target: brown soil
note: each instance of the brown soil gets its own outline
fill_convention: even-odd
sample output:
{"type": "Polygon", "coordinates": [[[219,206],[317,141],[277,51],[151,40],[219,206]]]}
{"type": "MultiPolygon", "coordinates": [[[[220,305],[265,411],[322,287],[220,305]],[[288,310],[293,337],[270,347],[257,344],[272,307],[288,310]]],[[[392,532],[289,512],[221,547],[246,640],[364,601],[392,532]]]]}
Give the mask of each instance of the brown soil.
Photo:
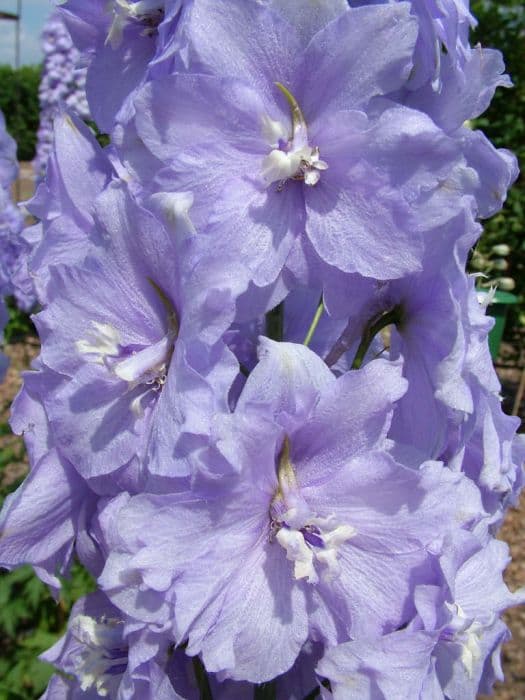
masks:
{"type": "MultiPolygon", "coordinates": [[[[4,350],[5,354],[11,359],[4,381],[0,385],[0,425],[5,426],[9,418],[9,408],[11,403],[22,383],[21,372],[29,367],[31,360],[37,355],[39,348],[38,340],[34,338],[29,338],[23,342],[9,344],[4,350]]],[[[11,434],[0,434],[0,451],[4,454],[9,451],[12,455],[12,460],[0,472],[0,488],[7,487],[14,483],[27,472],[28,464],[22,445],[21,439],[11,434]]]]}
{"type": "Polygon", "coordinates": [[[21,162],[19,165],[19,176],[12,188],[12,193],[14,200],[23,203],[33,196],[35,188],[35,183],[32,165],[30,162],[21,162]]]}
{"type": "Polygon", "coordinates": [[[525,367],[525,327],[517,327],[510,338],[510,342],[502,342],[496,363],[496,367],[502,386],[502,390],[503,400],[502,405],[505,412],[510,414],[516,407],[516,413],[523,421],[520,431],[525,431],[525,393],[524,391],[518,406],[515,406],[516,401],[516,397],[525,367]]]}
{"type": "MultiPolygon", "coordinates": [[[[498,700],[525,700],[525,605],[511,609],[503,616],[512,633],[512,639],[504,646],[503,655],[503,668],[505,676],[505,682],[496,684],[495,693],[492,697],[498,700]]],[[[525,512],[525,490],[521,497],[519,509],[513,509],[508,514],[499,536],[510,545],[512,560],[505,573],[505,579],[510,589],[514,590],[525,585],[525,541],[524,534],[525,512]]],[[[480,700],[487,696],[480,696],[480,700]]]]}

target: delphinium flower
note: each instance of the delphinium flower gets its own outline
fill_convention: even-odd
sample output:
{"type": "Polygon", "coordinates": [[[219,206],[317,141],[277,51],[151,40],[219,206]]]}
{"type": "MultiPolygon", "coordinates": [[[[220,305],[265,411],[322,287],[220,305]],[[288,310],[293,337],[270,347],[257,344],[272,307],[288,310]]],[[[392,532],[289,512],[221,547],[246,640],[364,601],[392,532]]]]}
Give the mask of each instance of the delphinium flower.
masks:
{"type": "Polygon", "coordinates": [[[167,496],[138,496],[124,504],[114,501],[118,514],[104,514],[111,524],[112,550],[100,579],[111,599],[133,617],[148,621],[153,603],[160,623],[172,622],[175,642],[188,641],[188,651],[202,654],[206,667],[239,680],[267,681],[290,668],[310,635],[327,643],[400,626],[411,612],[406,605],[416,569],[422,581],[433,581],[432,558],[427,549],[432,542],[436,548],[452,522],[454,528],[471,525],[481,513],[477,489],[466,479],[431,463],[416,471],[404,468],[385,453],[385,436],[394,402],[406,387],[397,367],[379,359],[336,380],[318,356],[300,346],[265,342],[260,362],[249,377],[233,415],[233,429],[228,429],[219,447],[239,473],[211,490],[208,484],[196,485],[191,494],[167,496]],[[131,597],[122,582],[134,571],[137,594],[131,597]],[[152,522],[146,534],[141,519],[152,522]],[[377,573],[388,569],[388,580],[377,573]]]}
{"type": "Polygon", "coordinates": [[[101,559],[95,544],[90,538],[87,529],[91,515],[96,506],[96,497],[71,463],[62,456],[56,447],[44,405],[43,398],[59,384],[60,377],[50,372],[44,373],[37,363],[24,379],[24,386],[14,402],[11,423],[13,431],[24,436],[31,467],[30,475],[15,492],[7,496],[0,516],[0,565],[9,569],[26,562],[31,562],[38,576],[56,593],[61,587],[59,576],[67,574],[75,553],[95,576],[101,567],[101,559]]]}
{"type": "MultiPolygon", "coordinates": [[[[346,11],[316,34],[310,43],[280,16],[264,5],[234,3],[228,20],[213,4],[198,3],[185,30],[191,47],[188,73],[151,81],[136,98],[137,112],[135,124],[138,135],[155,156],[169,167],[158,176],[171,188],[195,193],[191,216],[197,230],[205,232],[211,246],[226,246],[246,262],[250,277],[261,288],[274,282],[286,263],[297,266],[304,256],[313,270],[323,262],[344,270],[381,278],[385,267],[373,264],[388,255],[387,243],[400,251],[388,269],[394,277],[418,268],[423,243],[420,229],[411,225],[405,194],[397,191],[387,163],[393,152],[384,154],[385,165],[380,172],[374,167],[375,150],[381,119],[406,122],[407,115],[395,111],[370,120],[363,111],[374,96],[384,94],[384,85],[402,84],[407,74],[417,30],[403,7],[346,11]],[[357,74],[355,56],[360,50],[357,26],[367,26],[379,50],[371,49],[374,61],[366,65],[368,73],[357,74]],[[243,26],[258,27],[275,42],[270,53],[254,32],[245,33],[242,42],[233,40],[243,26]],[[353,225],[347,234],[352,244],[340,247],[341,222],[352,219],[353,225]],[[214,43],[229,43],[234,49],[216,61],[214,43]],[[395,53],[386,55],[378,47],[389,43],[396,46],[395,53]],[[345,49],[339,37],[345,34],[351,50],[345,49]],[[145,123],[143,115],[152,113],[152,119],[145,123]],[[162,115],[173,115],[164,125],[162,115]],[[177,106],[171,100],[177,94],[177,106]]],[[[412,127],[423,140],[434,137],[420,121],[412,127]]],[[[441,163],[447,145],[438,143],[436,153],[441,163]]],[[[403,138],[401,125],[397,137],[403,138]]]]}
{"type": "Polygon", "coordinates": [[[61,14],[84,61],[88,67],[86,89],[92,116],[99,128],[106,132],[111,132],[118,116],[125,117],[132,108],[130,99],[134,92],[146,79],[150,71],[166,63],[170,64],[179,47],[178,21],[184,4],[190,4],[191,0],[98,0],[87,3],[80,0],[68,0],[60,8],[61,14]]]}
{"type": "Polygon", "coordinates": [[[422,585],[417,587],[414,596],[417,613],[406,629],[364,641],[352,641],[331,649],[318,667],[318,673],[330,679],[335,699],[367,697],[380,690],[388,698],[406,697],[411,692],[411,697],[424,699],[428,697],[474,699],[479,691],[490,693],[495,678],[502,679],[499,657],[500,645],[508,638],[508,631],[498,615],[508,606],[525,602],[525,589],[511,595],[502,580],[502,572],[508,561],[508,548],[504,543],[491,539],[483,548],[477,538],[467,533],[456,533],[454,540],[448,542],[440,559],[442,582],[438,585],[422,585]]]}
{"type": "Polygon", "coordinates": [[[37,178],[41,178],[45,171],[48,158],[52,150],[53,138],[53,121],[57,114],[61,105],[68,107],[85,120],[89,118],[89,109],[85,95],[86,69],[80,65],[80,54],[74,45],[60,13],[55,10],[46,21],[41,38],[44,57],[41,80],[39,88],[40,116],[40,123],[37,138],[37,153],[32,165],[37,178]]]}
{"type": "Polygon", "coordinates": [[[14,202],[12,196],[12,186],[18,175],[18,164],[16,156],[16,144],[13,138],[7,133],[4,115],[0,111],[0,298],[8,296],[15,296],[19,306],[28,311],[34,303],[34,295],[31,282],[22,269],[27,244],[21,236],[24,225],[23,215],[14,202]]]}
{"type": "MultiPolygon", "coordinates": [[[[225,405],[228,387],[235,375],[236,364],[219,336],[233,315],[227,291],[213,286],[213,263],[197,262],[182,241],[180,246],[150,213],[140,209],[117,183],[112,183],[94,205],[99,235],[111,241],[111,246],[103,246],[73,267],[53,266],[47,293],[47,306],[35,319],[42,341],[42,361],[47,367],[69,379],[50,401],[48,410],[58,443],[84,476],[93,477],[124,467],[134,460],[163,451],[164,436],[174,441],[166,446],[168,453],[155,460],[155,472],[164,471],[171,456],[170,471],[175,474],[175,460],[172,456],[176,427],[173,418],[183,409],[177,405],[179,400],[200,401],[203,411],[211,377],[216,381],[211,397],[219,400],[220,373],[224,373],[225,405]],[[194,397],[181,389],[185,381],[195,381],[194,397]],[[222,305],[217,307],[214,296],[219,296],[222,305]],[[83,430],[78,432],[78,421],[84,422],[83,430]],[[198,385],[199,373],[202,377],[202,389],[198,385]]],[[[181,459],[180,474],[186,476],[187,468],[181,459]]]]}
{"type": "Polygon", "coordinates": [[[87,3],[69,0],[60,9],[88,69],[87,89],[90,111],[112,142],[105,150],[72,112],[59,114],[45,178],[29,208],[41,221],[28,235],[37,241],[28,263],[43,308],[36,318],[43,348],[13,408],[12,429],[26,436],[32,467],[29,478],[8,501],[0,519],[0,563],[9,568],[29,562],[54,590],[76,555],[97,581],[98,590],[74,608],[65,638],[44,657],[62,672],[48,687],[46,698],[146,697],[183,699],[442,698],[461,700],[491,690],[507,629],[499,616],[509,606],[523,601],[523,593],[510,594],[501,578],[508,551],[493,535],[523,485],[524,443],[515,437],[516,421],[503,413],[486,342],[490,325],[464,265],[481,232],[480,220],[497,212],[516,173],[515,159],[462,123],[484,109],[496,86],[508,84],[498,52],[469,46],[470,14],[466,3],[254,0],[148,0],[87,3]],[[38,499],[46,481],[53,484],[52,493],[38,499]]]}
{"type": "MultiPolygon", "coordinates": [[[[493,190],[504,191],[516,172],[504,173],[489,191],[469,162],[470,152],[457,138],[448,135],[420,112],[378,98],[407,80],[418,29],[405,4],[341,11],[313,37],[301,27],[286,26],[286,20],[270,8],[253,3],[233,3],[228,19],[214,3],[198,3],[184,27],[189,46],[186,72],[150,81],[138,94],[133,130],[150,152],[142,158],[145,169],[141,178],[135,144],[133,160],[140,179],[151,190],[192,191],[191,222],[207,237],[212,248],[222,245],[246,262],[247,277],[259,287],[313,282],[329,295],[339,270],[381,280],[419,271],[426,246],[431,252],[439,234],[438,226],[459,209],[469,212],[468,194],[475,198],[472,217],[487,215],[493,190]],[[365,49],[375,59],[366,63],[366,76],[357,57],[366,25],[378,48],[365,49]],[[275,45],[270,52],[258,33],[244,33],[242,45],[237,38],[243,26],[264,27],[260,35],[274,37],[275,45]],[[166,165],[153,180],[149,175],[151,155],[166,165]],[[234,47],[226,54],[215,47],[215,43],[234,47]],[[349,245],[341,245],[342,230],[349,245]]],[[[256,303],[253,287],[249,303],[256,303]]]]}
{"type": "Polygon", "coordinates": [[[41,657],[44,661],[57,665],[67,676],[54,678],[43,697],[49,700],[58,697],[82,698],[89,697],[116,697],[120,687],[121,691],[120,697],[168,700],[176,700],[181,697],[176,693],[161,666],[166,667],[168,662],[167,639],[145,628],[141,629],[129,621],[125,621],[119,611],[100,593],[94,593],[78,601],[72,609],[67,635],[41,657]],[[135,657],[129,654],[130,643],[128,637],[135,642],[135,657]]]}
{"type": "MultiPolygon", "coordinates": [[[[519,419],[505,415],[501,407],[499,381],[493,367],[486,339],[492,323],[478,302],[473,280],[464,273],[468,249],[477,236],[475,229],[465,235],[457,246],[450,243],[443,228],[441,248],[436,247],[431,256],[424,259],[423,272],[387,284],[365,297],[358,314],[353,314],[346,328],[325,358],[330,366],[359,338],[363,337],[365,348],[370,335],[389,328],[387,343],[391,359],[401,356],[405,359],[404,372],[410,386],[395,408],[390,434],[397,442],[396,453],[408,463],[416,465],[423,459],[443,459],[454,468],[464,470],[481,488],[486,509],[494,515],[497,526],[508,505],[514,501],[522,486],[521,461],[512,454],[512,446],[519,419]]],[[[351,294],[352,284],[348,281],[346,286],[339,285],[340,298],[331,300],[333,309],[342,314],[346,302],[348,315],[356,300],[345,301],[345,295],[351,294]]],[[[363,362],[358,348],[357,363],[363,362]]],[[[456,219],[454,226],[462,225],[456,219]]]]}

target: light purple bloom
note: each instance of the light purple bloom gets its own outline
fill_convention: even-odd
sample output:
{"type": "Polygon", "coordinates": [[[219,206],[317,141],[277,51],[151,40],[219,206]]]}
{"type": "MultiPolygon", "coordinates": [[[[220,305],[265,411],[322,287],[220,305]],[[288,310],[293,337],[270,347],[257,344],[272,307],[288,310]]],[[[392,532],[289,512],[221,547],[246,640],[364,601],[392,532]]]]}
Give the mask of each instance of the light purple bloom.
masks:
{"type": "MultiPolygon", "coordinates": [[[[353,161],[362,159],[367,126],[365,115],[356,112],[345,114],[345,134],[336,131],[344,116],[337,111],[363,108],[374,94],[381,94],[380,80],[374,70],[389,70],[390,79],[401,82],[409,57],[411,24],[397,11],[385,11],[370,19],[378,38],[395,35],[400,47],[397,61],[370,67],[366,80],[352,69],[352,57],[344,53],[345,67],[340,66],[343,82],[326,94],[304,92],[302,80],[307,69],[318,72],[305,85],[330,85],[323,71],[322,45],[337,41],[328,30],[344,32],[350,23],[349,12],[314,38],[307,51],[292,27],[268,9],[252,3],[234,3],[227,22],[216,9],[201,2],[193,11],[187,29],[194,60],[189,64],[193,70],[213,72],[214,76],[180,75],[148,84],[136,101],[138,133],[155,156],[171,164],[163,180],[174,190],[194,192],[193,223],[201,233],[210,222],[214,245],[233,247],[244,261],[249,257],[257,266],[255,281],[262,286],[274,281],[308,220],[308,234],[318,248],[321,236],[325,242],[320,255],[333,263],[336,246],[340,257],[338,263],[345,269],[355,269],[356,260],[345,260],[345,248],[335,244],[335,231],[320,231],[319,213],[322,209],[333,210],[326,220],[335,222],[353,212],[357,231],[365,225],[362,216],[370,223],[363,202],[366,195],[358,184],[366,175],[353,171],[355,200],[341,203],[345,211],[337,209],[337,193],[346,175],[341,165],[346,148],[354,151],[353,161]],[[243,45],[237,45],[238,55],[212,61],[214,42],[234,44],[232,34],[240,35],[240,25],[262,27],[260,32],[244,35],[243,45]],[[249,249],[236,238],[231,226],[235,218],[237,230],[250,231],[249,249]],[[146,112],[153,111],[155,122],[143,119],[146,112]],[[173,115],[164,125],[162,115],[173,115]],[[274,45],[264,45],[275,36],[274,45]],[[251,58],[241,61],[240,54],[251,58]],[[203,36],[205,22],[207,39],[203,36]]],[[[403,206],[394,201],[385,182],[385,197],[376,204],[384,210],[383,236],[403,236],[394,223],[403,206]]],[[[410,252],[408,266],[417,265],[410,252]]],[[[352,244],[359,249],[358,233],[352,244]]],[[[343,61],[342,55],[331,60],[343,61]]]]}
{"type": "Polygon", "coordinates": [[[64,675],[53,677],[43,699],[48,700],[89,700],[108,696],[115,700],[132,700],[139,697],[145,700],[187,700],[176,692],[167,674],[168,660],[168,640],[164,637],[123,618],[117,609],[100,593],[94,593],[78,601],[73,607],[66,636],[41,656],[41,659],[56,666],[64,675]]]}
{"type": "Polygon", "coordinates": [[[445,581],[443,587],[423,586],[416,589],[415,598],[418,615],[413,627],[440,632],[432,655],[436,659],[435,670],[440,685],[447,697],[457,697],[474,700],[478,692],[491,694],[494,679],[503,679],[498,661],[501,644],[509,638],[508,630],[499,617],[505,608],[525,602],[525,588],[512,595],[503,581],[502,574],[509,561],[508,547],[505,543],[492,539],[482,544],[472,535],[457,532],[453,539],[445,543],[440,561],[445,581]]]}
{"type": "Polygon", "coordinates": [[[45,172],[48,159],[53,147],[53,121],[62,107],[68,107],[85,120],[90,117],[85,95],[85,85],[86,73],[85,68],[79,67],[80,55],[73,43],[60,13],[56,11],[48,18],[44,27],[41,38],[44,57],[42,76],[39,89],[40,121],[37,139],[37,153],[32,165],[36,176],[39,180],[45,172]]]}
{"type": "Polygon", "coordinates": [[[96,0],[86,3],[81,0],[69,0],[61,6],[60,11],[77,48],[81,53],[87,67],[86,91],[92,117],[102,131],[110,134],[117,120],[127,120],[133,112],[131,101],[134,93],[144,82],[154,63],[160,71],[164,62],[169,64],[179,48],[179,37],[178,24],[183,5],[189,0],[96,0]]]}
{"type": "Polygon", "coordinates": [[[48,305],[35,319],[42,341],[42,363],[71,380],[44,398],[57,444],[86,479],[107,474],[138,460],[139,469],[146,457],[153,459],[153,472],[185,477],[190,471],[186,458],[177,459],[174,453],[177,435],[182,429],[190,406],[194,409],[184,430],[202,432],[205,411],[226,410],[226,396],[238,368],[219,337],[232,320],[233,311],[229,288],[214,287],[213,264],[194,258],[189,249],[193,240],[178,242],[152,215],[135,204],[123,185],[115,182],[98,197],[95,207],[99,240],[109,240],[110,244],[94,248],[84,261],[73,266],[55,266],[51,269],[47,295],[48,305]]]}
{"type": "Polygon", "coordinates": [[[318,666],[317,672],[330,680],[334,699],[374,699],[382,697],[402,700],[408,696],[424,700],[428,698],[457,698],[474,700],[478,693],[491,693],[495,678],[502,679],[501,670],[497,661],[501,644],[508,639],[508,631],[499,617],[504,608],[525,601],[525,589],[512,595],[502,581],[502,572],[508,561],[508,547],[503,543],[492,539],[483,545],[471,534],[457,532],[452,540],[446,540],[440,562],[444,578],[442,585],[421,585],[416,588],[415,599],[418,614],[406,629],[373,639],[352,641],[328,650],[318,666]]]}
{"type": "Polygon", "coordinates": [[[300,346],[264,342],[261,362],[251,374],[234,413],[233,444],[218,445],[226,457],[235,462],[239,474],[214,485],[195,486],[191,493],[169,496],[139,496],[110,505],[106,518],[111,552],[100,582],[114,603],[139,620],[172,621],[176,641],[188,640],[188,653],[202,653],[207,670],[224,672],[231,678],[262,682],[290,669],[310,634],[332,644],[367,633],[390,631],[408,620],[415,571],[421,579],[432,580],[430,545],[443,537],[455,517],[455,528],[477,517],[480,505],[475,492],[463,478],[430,463],[417,472],[403,468],[382,450],[392,404],[406,388],[397,368],[380,360],[336,380],[314,354],[300,346]],[[122,571],[135,572],[134,596],[122,582],[122,571]]]}
{"type": "Polygon", "coordinates": [[[445,697],[435,682],[431,653],[435,645],[437,634],[420,631],[410,631],[404,630],[394,632],[377,639],[351,641],[328,650],[318,666],[317,673],[330,681],[332,692],[324,697],[339,700],[405,700],[409,698],[413,700],[444,700],[445,697]]]}
{"type": "MultiPolygon", "coordinates": [[[[417,27],[404,4],[348,9],[314,33],[288,25],[280,9],[253,3],[233,3],[227,19],[215,6],[203,0],[192,9],[184,29],[188,38],[189,72],[150,81],[135,98],[135,131],[154,157],[167,165],[151,185],[151,160],[144,159],[146,171],[142,180],[152,191],[191,192],[193,205],[189,214],[196,231],[211,247],[233,254],[245,267],[246,277],[260,287],[275,284],[283,270],[300,284],[329,285],[336,269],[381,280],[420,270],[425,246],[431,251],[440,225],[462,211],[474,217],[485,205],[477,175],[469,165],[458,140],[448,137],[423,114],[378,98],[386,93],[385,85],[402,87],[408,76],[417,27]],[[364,73],[359,58],[366,42],[366,55],[375,57],[364,73]],[[240,26],[263,27],[259,32],[247,33],[240,26]],[[236,46],[226,55],[218,45],[236,46]]],[[[260,298],[253,287],[247,297],[256,308],[260,298]]],[[[134,168],[140,161],[134,153],[134,168]]]]}
{"type": "MultiPolygon", "coordinates": [[[[464,268],[482,230],[479,221],[498,211],[517,172],[515,158],[463,123],[483,111],[497,86],[508,84],[499,53],[469,46],[468,30],[472,21],[466,0],[361,1],[217,0],[67,0],[59,9],[85,65],[91,113],[112,142],[104,149],[75,113],[75,98],[57,115],[46,173],[29,207],[40,222],[4,246],[0,264],[0,286],[25,294],[24,273],[34,279],[42,311],[35,317],[43,347],[13,407],[12,429],[25,437],[32,470],[23,486],[7,500],[0,516],[0,564],[9,568],[29,562],[55,592],[75,555],[90,570],[100,589],[76,605],[65,637],[44,657],[59,668],[44,698],[199,700],[204,673],[215,700],[250,700],[266,691],[277,700],[304,700],[316,692],[324,698],[471,700],[500,677],[499,653],[508,633],[500,614],[525,596],[508,592],[500,577],[509,555],[493,535],[524,484],[525,441],[516,437],[517,421],[503,413],[486,337],[492,325],[464,268]]],[[[13,143],[1,136],[0,145],[0,177],[12,177],[13,143]]],[[[58,96],[63,60],[50,61],[46,85],[58,96]]],[[[70,55],[71,42],[64,36],[54,47],[70,55]]]]}

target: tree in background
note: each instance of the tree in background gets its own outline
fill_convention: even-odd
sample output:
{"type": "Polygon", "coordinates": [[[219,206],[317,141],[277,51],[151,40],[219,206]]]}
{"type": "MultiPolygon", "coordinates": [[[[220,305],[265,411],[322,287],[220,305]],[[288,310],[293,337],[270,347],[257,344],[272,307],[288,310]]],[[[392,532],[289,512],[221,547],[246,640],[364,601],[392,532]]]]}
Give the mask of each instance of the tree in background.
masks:
{"type": "Polygon", "coordinates": [[[0,109],[5,115],[7,130],[17,143],[18,149],[17,156],[19,161],[31,160],[35,153],[36,137],[39,121],[38,87],[40,80],[40,66],[23,66],[17,70],[10,66],[4,65],[0,67],[0,109]]]}

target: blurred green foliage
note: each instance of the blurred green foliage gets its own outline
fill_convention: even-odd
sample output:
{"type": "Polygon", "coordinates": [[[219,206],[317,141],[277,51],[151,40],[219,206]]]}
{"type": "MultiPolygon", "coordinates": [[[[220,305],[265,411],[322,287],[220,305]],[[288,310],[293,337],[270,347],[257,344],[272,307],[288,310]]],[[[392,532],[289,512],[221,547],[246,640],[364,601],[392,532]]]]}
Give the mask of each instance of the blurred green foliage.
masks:
{"type": "Polygon", "coordinates": [[[37,132],[39,124],[39,102],[38,93],[41,71],[41,66],[22,66],[17,70],[7,65],[0,65],[0,110],[4,113],[8,131],[18,144],[18,161],[28,161],[34,159],[37,137],[37,132]]]}
{"type": "MultiPolygon", "coordinates": [[[[502,51],[507,70],[515,86],[511,89],[498,89],[489,109],[474,123],[475,127],[482,129],[497,147],[508,148],[517,155],[522,172],[525,168],[525,5],[522,0],[472,0],[471,8],[479,23],[472,37],[472,43],[480,43],[485,47],[493,47],[502,51]]],[[[485,254],[496,244],[506,243],[512,248],[508,259],[509,269],[504,273],[516,281],[516,292],[521,298],[520,313],[525,323],[525,178],[522,174],[510,192],[504,210],[485,223],[485,232],[478,247],[481,253],[485,254]]]]}
{"type": "Polygon", "coordinates": [[[0,700],[14,700],[18,698],[32,700],[41,696],[53,671],[53,667],[39,660],[37,656],[52,646],[64,633],[71,606],[78,598],[94,588],[87,572],[76,563],[72,570],[71,578],[65,580],[59,602],[55,601],[44,584],[35,576],[31,567],[24,566],[10,573],[0,573],[0,700]]]}
{"type": "Polygon", "coordinates": [[[3,333],[4,343],[6,344],[19,341],[24,339],[31,335],[36,336],[36,331],[32,322],[30,315],[17,307],[14,297],[8,297],[6,301],[9,317],[9,319],[3,333]]]}

